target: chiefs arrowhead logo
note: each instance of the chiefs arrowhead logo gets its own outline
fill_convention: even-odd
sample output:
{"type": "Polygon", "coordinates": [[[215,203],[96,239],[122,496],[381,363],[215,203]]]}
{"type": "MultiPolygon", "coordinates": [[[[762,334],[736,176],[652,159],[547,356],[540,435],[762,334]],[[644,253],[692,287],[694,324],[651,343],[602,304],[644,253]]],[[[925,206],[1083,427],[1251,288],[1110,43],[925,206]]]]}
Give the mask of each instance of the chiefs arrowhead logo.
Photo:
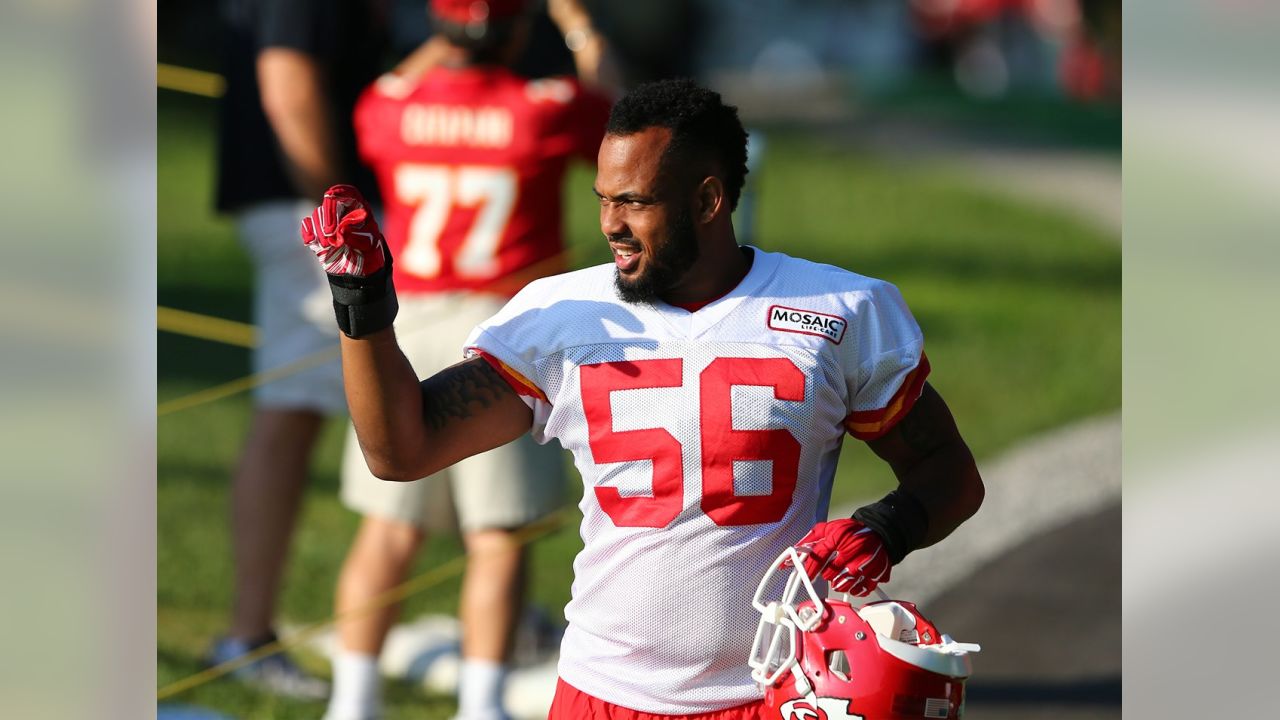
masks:
{"type": "Polygon", "coordinates": [[[849,713],[849,699],[817,697],[817,707],[805,699],[793,699],[783,704],[780,708],[782,720],[864,720],[863,716],[849,713]]]}

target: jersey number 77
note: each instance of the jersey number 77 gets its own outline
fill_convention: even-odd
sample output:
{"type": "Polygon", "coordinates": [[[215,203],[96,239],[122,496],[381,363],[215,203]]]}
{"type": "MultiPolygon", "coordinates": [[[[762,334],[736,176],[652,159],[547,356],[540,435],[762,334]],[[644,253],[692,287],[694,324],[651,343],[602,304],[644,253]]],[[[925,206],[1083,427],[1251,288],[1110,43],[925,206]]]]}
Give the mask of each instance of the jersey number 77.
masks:
{"type": "Polygon", "coordinates": [[[455,206],[478,208],[475,219],[453,260],[454,271],[462,278],[490,278],[498,273],[496,254],[517,200],[517,174],[511,167],[457,166],[406,163],[396,167],[394,180],[397,198],[403,203],[417,208],[409,225],[407,242],[398,259],[402,270],[421,278],[434,278],[440,274],[442,266],[440,239],[450,213],[455,206]]]}

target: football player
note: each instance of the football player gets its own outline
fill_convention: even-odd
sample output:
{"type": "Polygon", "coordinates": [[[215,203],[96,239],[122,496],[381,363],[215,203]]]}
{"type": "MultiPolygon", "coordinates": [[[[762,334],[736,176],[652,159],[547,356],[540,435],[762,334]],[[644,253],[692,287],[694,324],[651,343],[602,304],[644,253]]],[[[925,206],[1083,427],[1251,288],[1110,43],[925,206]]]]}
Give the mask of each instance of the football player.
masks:
{"type": "Polygon", "coordinates": [[[526,434],[543,443],[555,440],[571,451],[584,483],[581,536],[551,718],[762,718],[762,693],[744,666],[758,618],[747,600],[751,585],[788,546],[801,543],[816,573],[847,593],[864,594],[889,578],[891,568],[912,550],[940,541],[979,508],[984,490],[975,463],[941,395],[926,382],[929,369],[921,331],[894,285],[845,270],[737,244],[730,218],[745,176],[746,135],[733,107],[689,80],[670,80],[639,86],[613,106],[596,165],[601,230],[614,262],[535,281],[472,332],[466,343],[468,359],[420,381],[396,343],[395,290],[386,270],[391,257],[357,190],[335,187],[303,226],[303,238],[325,265],[333,286],[349,404],[366,459],[377,477],[409,481],[526,434]],[[846,519],[825,521],[836,462],[846,433],[866,442],[893,468],[900,487],[846,519]]]}
{"type": "MultiPolygon", "coordinates": [[[[547,7],[574,56],[578,77],[528,79],[513,72],[532,19],[527,0],[431,0],[434,36],[395,70],[362,93],[354,113],[360,156],[375,172],[385,207],[386,240],[396,261],[393,272],[400,307],[397,325],[401,348],[418,374],[428,375],[452,363],[472,327],[495,313],[527,281],[563,269],[562,182],[570,160],[594,162],[611,102],[613,66],[607,46],[578,0],[558,0],[547,7]]],[[[459,720],[502,720],[506,667],[523,598],[523,548],[512,532],[557,507],[563,475],[561,451],[528,438],[465,460],[421,483],[389,484],[369,473],[353,430],[343,457],[342,498],[364,516],[339,578],[335,604],[340,615],[367,606],[404,580],[428,530],[451,530],[450,492],[468,555],[459,608],[462,627],[459,720]]],[[[378,715],[380,703],[379,655],[398,607],[386,604],[341,622],[327,720],[362,720],[378,715]]]]}

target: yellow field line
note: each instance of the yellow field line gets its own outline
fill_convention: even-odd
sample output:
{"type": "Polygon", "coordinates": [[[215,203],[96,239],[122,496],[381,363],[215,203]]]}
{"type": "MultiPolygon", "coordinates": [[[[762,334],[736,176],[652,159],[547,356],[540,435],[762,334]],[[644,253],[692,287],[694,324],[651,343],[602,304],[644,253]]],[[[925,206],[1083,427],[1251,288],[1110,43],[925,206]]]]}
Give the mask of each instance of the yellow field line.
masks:
{"type": "Polygon", "coordinates": [[[177,91],[212,98],[219,98],[225,93],[225,79],[217,73],[203,71],[161,63],[157,63],[157,86],[162,89],[177,91]]]}
{"type": "Polygon", "coordinates": [[[158,416],[162,416],[185,409],[210,402],[230,396],[324,363],[339,357],[341,348],[336,344],[331,348],[319,351],[294,362],[234,380],[163,403],[158,406],[158,416]]]}
{"type": "Polygon", "coordinates": [[[157,326],[159,330],[242,347],[251,348],[257,345],[257,330],[253,325],[165,307],[157,307],[157,326]]]}
{"type": "MultiPolygon", "coordinates": [[[[222,677],[258,660],[288,650],[305,642],[339,621],[356,617],[401,600],[439,584],[462,573],[465,563],[465,555],[460,555],[416,577],[409,579],[360,606],[309,625],[290,635],[287,641],[279,640],[266,644],[248,653],[164,686],[157,691],[157,700],[163,700],[222,677]]],[[[564,526],[573,507],[563,507],[539,521],[517,530],[513,534],[520,544],[526,545],[537,539],[553,533],[564,526]]]]}

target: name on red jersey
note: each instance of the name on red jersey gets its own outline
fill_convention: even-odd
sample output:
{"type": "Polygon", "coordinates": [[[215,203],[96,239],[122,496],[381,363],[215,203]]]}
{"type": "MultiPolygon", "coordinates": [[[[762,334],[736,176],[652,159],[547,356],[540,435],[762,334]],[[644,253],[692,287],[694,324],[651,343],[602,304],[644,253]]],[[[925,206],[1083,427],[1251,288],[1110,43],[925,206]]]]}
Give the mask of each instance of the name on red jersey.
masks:
{"type": "Polygon", "coordinates": [[[405,107],[401,120],[401,139],[408,146],[459,146],[489,148],[505,148],[511,144],[513,132],[513,119],[509,109],[499,106],[486,106],[474,107],[411,103],[405,107]]]}

